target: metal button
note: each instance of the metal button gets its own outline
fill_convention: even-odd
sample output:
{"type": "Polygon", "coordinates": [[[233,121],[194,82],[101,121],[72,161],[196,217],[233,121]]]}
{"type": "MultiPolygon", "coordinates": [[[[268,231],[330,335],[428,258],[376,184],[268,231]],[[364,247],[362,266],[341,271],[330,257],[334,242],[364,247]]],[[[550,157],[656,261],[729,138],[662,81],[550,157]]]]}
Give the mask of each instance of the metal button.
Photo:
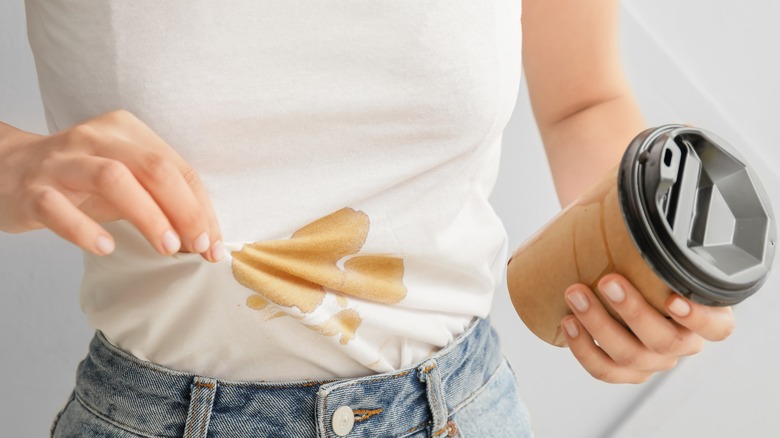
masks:
{"type": "Polygon", "coordinates": [[[458,435],[458,431],[457,426],[454,421],[449,421],[446,426],[446,430],[448,438],[449,437],[454,437],[458,435]]]}
{"type": "Polygon", "coordinates": [[[335,434],[339,436],[345,436],[350,433],[354,425],[355,419],[353,410],[347,406],[340,406],[334,413],[332,417],[332,428],[335,434]]]}

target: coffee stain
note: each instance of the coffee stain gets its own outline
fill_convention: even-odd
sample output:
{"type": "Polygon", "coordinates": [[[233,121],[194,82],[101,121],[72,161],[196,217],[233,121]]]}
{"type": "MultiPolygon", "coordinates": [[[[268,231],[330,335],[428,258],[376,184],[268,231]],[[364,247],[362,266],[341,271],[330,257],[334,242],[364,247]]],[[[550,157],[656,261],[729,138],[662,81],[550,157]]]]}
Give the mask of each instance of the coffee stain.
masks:
{"type": "Polygon", "coordinates": [[[259,295],[253,295],[248,297],[246,301],[247,306],[255,310],[264,311],[265,316],[266,320],[270,320],[278,318],[286,315],[285,313],[274,309],[269,307],[270,303],[259,295]]]}
{"type": "Polygon", "coordinates": [[[362,320],[357,312],[352,309],[345,309],[336,314],[322,324],[307,326],[313,330],[325,336],[330,336],[341,335],[340,343],[345,346],[350,340],[354,339],[355,333],[362,322],[362,320]]]}
{"type": "Polygon", "coordinates": [[[252,295],[247,298],[246,302],[247,306],[253,309],[258,310],[264,310],[268,305],[270,303],[259,295],[252,295]]]}
{"type": "Polygon", "coordinates": [[[237,281],[257,294],[247,298],[247,306],[256,310],[265,311],[270,308],[291,310],[281,314],[293,317],[303,322],[310,329],[327,336],[341,335],[340,344],[346,344],[353,339],[362,319],[354,309],[348,309],[349,302],[346,296],[384,304],[395,304],[406,298],[407,290],[403,282],[404,266],[402,258],[379,254],[357,255],[365,243],[370,227],[369,217],[363,212],[349,208],[344,208],[308,224],[293,233],[289,239],[259,242],[244,245],[240,251],[233,251],[232,272],[237,281]],[[308,325],[306,318],[316,310],[322,309],[327,294],[334,294],[337,304],[343,309],[322,323],[308,325]],[[293,308],[301,311],[299,316],[293,308]],[[338,263],[343,260],[343,269],[338,263]]]}
{"type": "Polygon", "coordinates": [[[322,286],[268,265],[249,248],[245,246],[239,254],[234,253],[233,264],[233,275],[243,285],[262,295],[266,300],[283,307],[296,307],[303,313],[310,313],[321,304],[325,296],[322,286]]]}

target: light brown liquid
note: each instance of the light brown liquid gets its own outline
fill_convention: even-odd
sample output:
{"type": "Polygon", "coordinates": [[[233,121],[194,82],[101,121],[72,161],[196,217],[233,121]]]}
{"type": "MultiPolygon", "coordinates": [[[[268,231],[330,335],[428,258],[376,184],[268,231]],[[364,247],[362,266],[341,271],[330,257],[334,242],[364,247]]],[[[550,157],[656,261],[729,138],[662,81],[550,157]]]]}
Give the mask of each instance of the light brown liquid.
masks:
{"type": "MultiPolygon", "coordinates": [[[[566,303],[563,292],[574,283],[584,283],[596,292],[598,282],[604,276],[613,272],[623,275],[643,294],[650,304],[663,313],[663,305],[672,291],[655,273],[643,258],[632,240],[622,215],[617,194],[617,166],[585,193],[568,206],[514,252],[507,266],[507,282],[512,301],[517,312],[529,329],[546,342],[559,346],[565,346],[566,342],[560,327],[562,317],[572,313],[566,303]]],[[[602,300],[606,308],[616,319],[621,320],[608,303],[602,300]]]]}
{"type": "Polygon", "coordinates": [[[370,301],[388,304],[398,303],[406,296],[407,290],[403,282],[404,267],[403,259],[391,255],[375,254],[358,254],[365,242],[370,228],[369,217],[363,212],[348,208],[343,208],[302,227],[293,234],[290,239],[258,242],[245,245],[241,250],[232,252],[232,272],[237,281],[257,293],[248,297],[246,306],[261,311],[267,311],[269,319],[288,316],[304,319],[284,309],[296,308],[305,315],[314,312],[322,303],[328,293],[335,294],[338,305],[344,309],[332,315],[324,323],[305,325],[310,329],[326,336],[340,335],[340,344],[346,344],[353,339],[362,320],[358,312],[349,308],[348,296],[370,301]],[[343,268],[337,264],[343,259],[343,268]]]}

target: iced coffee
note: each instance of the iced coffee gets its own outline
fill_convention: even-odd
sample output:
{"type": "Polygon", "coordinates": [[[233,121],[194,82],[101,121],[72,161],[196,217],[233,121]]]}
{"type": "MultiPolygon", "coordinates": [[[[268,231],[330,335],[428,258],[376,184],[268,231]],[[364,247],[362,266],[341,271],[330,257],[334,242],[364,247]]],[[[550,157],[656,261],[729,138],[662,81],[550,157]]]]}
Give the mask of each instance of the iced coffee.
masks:
{"type": "MultiPolygon", "coordinates": [[[[745,299],[759,289],[766,279],[774,256],[776,231],[773,214],[766,195],[753,171],[730,145],[710,132],[688,126],[668,125],[644,131],[631,142],[620,163],[516,250],[509,261],[507,269],[508,287],[514,306],[526,325],[541,339],[558,346],[566,345],[559,321],[570,312],[563,293],[571,284],[584,283],[594,289],[604,275],[614,272],[626,276],[652,305],[663,313],[663,305],[670,294],[678,293],[700,303],[717,306],[733,305],[745,299]]],[[[611,314],[621,320],[607,302],[603,302],[611,314]]]]}

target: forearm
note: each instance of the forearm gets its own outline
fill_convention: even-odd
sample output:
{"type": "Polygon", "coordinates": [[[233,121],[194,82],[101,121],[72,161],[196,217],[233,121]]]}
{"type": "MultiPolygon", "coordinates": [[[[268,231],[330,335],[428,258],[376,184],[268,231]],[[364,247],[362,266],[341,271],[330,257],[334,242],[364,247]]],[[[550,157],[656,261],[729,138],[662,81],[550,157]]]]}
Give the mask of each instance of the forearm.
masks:
{"type": "Polygon", "coordinates": [[[560,203],[564,206],[571,202],[605,172],[617,164],[632,138],[647,127],[631,92],[627,89],[623,94],[588,107],[547,125],[541,124],[539,126],[560,203]]]}
{"type": "Polygon", "coordinates": [[[618,0],[523,0],[523,63],[532,106],[544,143],[560,203],[565,205],[590,186],[592,182],[617,162],[631,139],[644,128],[644,122],[623,73],[618,48],[618,0]]]}

